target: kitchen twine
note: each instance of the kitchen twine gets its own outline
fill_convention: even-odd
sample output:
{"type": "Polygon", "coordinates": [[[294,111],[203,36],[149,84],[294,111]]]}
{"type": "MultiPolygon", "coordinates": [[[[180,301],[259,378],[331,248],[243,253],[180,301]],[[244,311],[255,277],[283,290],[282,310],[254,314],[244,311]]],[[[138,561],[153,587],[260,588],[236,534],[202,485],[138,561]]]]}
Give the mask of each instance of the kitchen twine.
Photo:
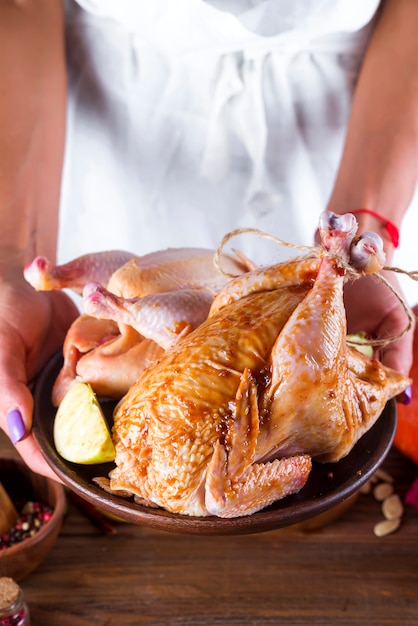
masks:
{"type": "MultiPolygon", "coordinates": [[[[215,253],[214,262],[215,266],[219,272],[226,276],[233,278],[239,275],[228,272],[222,268],[221,261],[221,254],[227,243],[232,239],[242,234],[254,234],[270,240],[285,247],[300,250],[307,250],[310,254],[300,257],[300,259],[312,256],[331,256],[336,259],[340,264],[348,273],[357,278],[364,275],[353,268],[344,260],[336,255],[332,255],[321,246],[309,246],[298,244],[293,244],[256,228],[248,227],[250,228],[240,228],[232,230],[223,237],[215,253]]],[[[407,324],[403,331],[397,335],[383,339],[367,339],[362,341],[350,340],[350,344],[363,345],[370,345],[374,347],[384,347],[404,336],[414,326],[415,318],[410,308],[401,295],[380,272],[369,275],[381,281],[397,297],[403,308],[408,320],[407,324]]],[[[391,271],[404,274],[408,276],[413,280],[418,281],[418,271],[407,271],[397,267],[389,266],[384,266],[381,270],[391,271]]],[[[232,250],[238,257],[242,256],[238,251],[232,250]]]]}

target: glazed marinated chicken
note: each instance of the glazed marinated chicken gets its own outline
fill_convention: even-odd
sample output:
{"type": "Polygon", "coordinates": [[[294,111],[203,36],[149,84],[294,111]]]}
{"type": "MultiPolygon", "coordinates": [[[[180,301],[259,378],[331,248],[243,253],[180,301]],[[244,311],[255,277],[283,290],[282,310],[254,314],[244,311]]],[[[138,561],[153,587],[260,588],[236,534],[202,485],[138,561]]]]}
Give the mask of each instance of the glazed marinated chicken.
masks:
{"type": "MultiPolygon", "coordinates": [[[[64,364],[53,388],[52,401],[57,406],[75,379],[90,383],[97,394],[120,399],[144,370],[159,359],[167,348],[173,345],[205,320],[215,295],[229,279],[214,266],[214,251],[195,248],[162,250],[138,258],[129,252],[112,251],[86,255],[60,266],[54,266],[46,258],[38,257],[25,268],[24,277],[36,290],[71,289],[77,293],[89,293],[87,311],[75,320],[68,332],[63,346],[64,364]],[[123,306],[136,314],[135,328],[123,319],[123,306]],[[104,293],[107,301],[106,309],[99,304],[104,293]]],[[[241,274],[254,266],[238,252],[235,257],[223,255],[220,262],[226,273],[241,274]]]]}
{"type": "Polygon", "coordinates": [[[380,238],[371,233],[355,239],[357,225],[353,215],[338,216],[325,211],[319,224],[325,254],[293,260],[273,267],[256,269],[233,280],[220,291],[212,305],[208,319],[142,374],[117,406],[114,415],[113,437],[116,448],[116,467],[110,474],[110,489],[135,495],[137,501],[176,513],[197,516],[235,517],[251,514],[300,489],[307,482],[313,461],[336,462],[350,452],[357,441],[376,421],[388,400],[401,392],[410,383],[409,379],[346,345],[346,320],[343,298],[344,280],[353,267],[360,273],[376,272],[385,262],[380,238]]]}
{"type": "MultiPolygon", "coordinates": [[[[343,287],[346,276],[354,267],[358,273],[378,271],[385,262],[380,239],[373,234],[355,238],[357,225],[353,215],[337,216],[326,211],[319,220],[324,253],[316,257],[305,257],[267,268],[255,269],[233,280],[218,292],[207,320],[167,351],[157,363],[146,369],[117,406],[114,415],[113,437],[116,448],[116,467],[110,472],[110,490],[133,494],[140,503],[164,508],[170,512],[196,516],[212,515],[229,518],[251,514],[284,497],[301,489],[309,477],[313,460],[335,462],[349,453],[357,441],[376,421],[388,400],[401,392],[410,383],[409,379],[347,345],[343,287]]],[[[129,312],[125,308],[122,320],[129,323],[129,312]]],[[[85,295],[88,302],[94,291],[85,295]]]]}

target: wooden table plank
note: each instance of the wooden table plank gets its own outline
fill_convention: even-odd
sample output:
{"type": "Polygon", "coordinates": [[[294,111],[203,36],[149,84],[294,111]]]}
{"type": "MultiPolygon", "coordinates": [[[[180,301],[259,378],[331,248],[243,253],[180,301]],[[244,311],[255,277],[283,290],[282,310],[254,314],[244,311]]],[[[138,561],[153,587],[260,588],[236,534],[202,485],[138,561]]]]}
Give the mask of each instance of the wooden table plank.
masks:
{"type": "MultiPolygon", "coordinates": [[[[58,541],[44,563],[22,583],[31,612],[33,626],[136,626],[140,625],[167,626],[276,626],[280,624],[304,626],[401,626],[418,624],[418,511],[407,505],[401,528],[395,533],[383,538],[374,537],[372,526],[381,519],[380,506],[371,496],[361,495],[346,515],[324,528],[307,533],[297,529],[286,529],[254,535],[219,537],[177,535],[123,523],[116,525],[117,535],[106,536],[71,503],[58,541]]],[[[417,474],[417,468],[393,449],[383,465],[395,478],[397,491],[402,497],[417,474]]],[[[9,448],[3,435],[0,439],[0,449],[9,448]]]]}

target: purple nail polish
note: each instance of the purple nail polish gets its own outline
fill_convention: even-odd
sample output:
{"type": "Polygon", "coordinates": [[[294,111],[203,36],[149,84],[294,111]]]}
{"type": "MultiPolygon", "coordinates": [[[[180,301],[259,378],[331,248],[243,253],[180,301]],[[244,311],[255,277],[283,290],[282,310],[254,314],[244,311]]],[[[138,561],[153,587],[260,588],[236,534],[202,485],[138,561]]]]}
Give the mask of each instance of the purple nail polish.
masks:
{"type": "Polygon", "coordinates": [[[412,399],[412,387],[408,386],[402,393],[397,396],[397,402],[398,402],[404,405],[408,405],[411,403],[412,399]]]}
{"type": "Polygon", "coordinates": [[[16,409],[10,411],[7,415],[7,421],[10,437],[13,443],[15,444],[21,440],[25,436],[26,432],[25,426],[20,411],[16,409]]]}

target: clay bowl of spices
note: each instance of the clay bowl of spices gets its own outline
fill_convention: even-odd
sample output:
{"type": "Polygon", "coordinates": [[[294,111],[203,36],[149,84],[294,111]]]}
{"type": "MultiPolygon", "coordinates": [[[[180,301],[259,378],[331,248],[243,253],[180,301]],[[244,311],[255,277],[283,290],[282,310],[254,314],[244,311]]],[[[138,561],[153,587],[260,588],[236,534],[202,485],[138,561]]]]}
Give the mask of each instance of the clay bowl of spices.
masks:
{"type": "Polygon", "coordinates": [[[61,528],[66,508],[66,498],[63,486],[52,480],[36,474],[29,469],[19,457],[0,457],[0,577],[9,577],[17,581],[24,579],[45,559],[53,546],[61,528]]]}

